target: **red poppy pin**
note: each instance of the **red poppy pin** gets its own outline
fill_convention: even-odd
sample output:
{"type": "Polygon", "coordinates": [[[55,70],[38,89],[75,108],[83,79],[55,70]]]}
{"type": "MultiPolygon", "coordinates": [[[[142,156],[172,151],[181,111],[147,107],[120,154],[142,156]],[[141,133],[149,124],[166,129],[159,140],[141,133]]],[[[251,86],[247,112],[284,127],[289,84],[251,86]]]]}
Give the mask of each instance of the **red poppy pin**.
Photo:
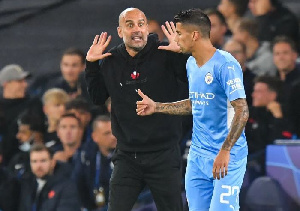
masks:
{"type": "Polygon", "coordinates": [[[131,77],[134,81],[135,80],[139,77],[139,73],[135,71],[132,73],[131,72],[131,77]]]}
{"type": "Polygon", "coordinates": [[[50,199],[54,197],[55,195],[55,193],[52,189],[48,194],[48,198],[50,199]]]}

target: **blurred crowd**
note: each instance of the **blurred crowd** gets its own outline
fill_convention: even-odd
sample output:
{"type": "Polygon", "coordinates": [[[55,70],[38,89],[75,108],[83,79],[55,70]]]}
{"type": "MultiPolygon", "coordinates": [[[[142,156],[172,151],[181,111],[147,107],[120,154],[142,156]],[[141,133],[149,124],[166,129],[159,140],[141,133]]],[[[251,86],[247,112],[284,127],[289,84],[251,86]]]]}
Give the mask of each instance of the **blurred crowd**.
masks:
{"type": "MultiPolygon", "coordinates": [[[[103,105],[94,105],[89,98],[84,77],[85,61],[85,53],[76,48],[68,48],[61,54],[60,71],[48,73],[35,77],[27,70],[16,64],[9,64],[1,69],[0,74],[1,95],[0,100],[0,210],[6,211],[73,210],[107,210],[109,182],[113,167],[111,159],[118,140],[112,135],[110,115],[111,107],[110,99],[103,105]]],[[[215,47],[230,52],[241,65],[244,76],[244,83],[250,115],[245,131],[249,149],[247,172],[250,176],[250,182],[256,178],[265,174],[265,147],[277,139],[296,139],[300,137],[300,65],[298,53],[300,48],[299,19],[278,0],[221,0],[217,8],[204,9],[210,19],[212,26],[210,38],[215,47]]],[[[182,123],[183,130],[181,146],[182,162],[186,163],[187,155],[191,140],[192,128],[192,117],[184,117],[182,123]]],[[[167,42],[157,20],[149,20],[149,31],[158,35],[161,42],[167,42]]],[[[144,204],[152,203],[146,188],[135,206],[137,210],[144,204]]]]}

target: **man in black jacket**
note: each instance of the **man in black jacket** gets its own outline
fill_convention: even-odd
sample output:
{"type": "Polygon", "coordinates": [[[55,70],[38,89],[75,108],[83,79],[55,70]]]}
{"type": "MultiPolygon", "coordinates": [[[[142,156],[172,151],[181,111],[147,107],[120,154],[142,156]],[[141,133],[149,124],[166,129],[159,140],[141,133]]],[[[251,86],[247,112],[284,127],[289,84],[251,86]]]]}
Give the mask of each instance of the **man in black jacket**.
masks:
{"type": "Polygon", "coordinates": [[[117,149],[112,159],[115,165],[110,183],[109,206],[108,211],[129,211],[132,207],[142,189],[148,184],[159,211],[182,211],[181,188],[181,161],[178,143],[181,135],[181,119],[177,116],[167,116],[159,114],[147,117],[138,117],[135,111],[136,101],[141,100],[136,90],[143,89],[150,96],[157,101],[175,101],[179,100],[180,85],[178,80],[187,82],[185,66],[188,57],[177,53],[181,50],[174,41],[175,27],[173,23],[166,23],[167,28],[162,28],[170,42],[169,46],[160,46],[157,36],[153,35],[148,36],[147,19],[143,12],[136,8],[128,8],[121,13],[119,19],[118,36],[122,38],[124,43],[112,49],[107,53],[103,53],[111,40],[111,36],[107,36],[106,32],[96,36],[87,54],[87,62],[86,77],[89,93],[95,104],[103,104],[110,95],[112,109],[111,113],[112,123],[112,130],[117,139],[117,149]]]}
{"type": "Polygon", "coordinates": [[[76,186],[70,179],[71,170],[66,164],[54,162],[52,153],[50,152],[48,148],[41,144],[32,145],[30,152],[30,163],[33,176],[23,179],[21,186],[20,200],[19,207],[19,211],[33,211],[31,210],[40,211],[80,211],[80,207],[79,198],[76,186]]]}

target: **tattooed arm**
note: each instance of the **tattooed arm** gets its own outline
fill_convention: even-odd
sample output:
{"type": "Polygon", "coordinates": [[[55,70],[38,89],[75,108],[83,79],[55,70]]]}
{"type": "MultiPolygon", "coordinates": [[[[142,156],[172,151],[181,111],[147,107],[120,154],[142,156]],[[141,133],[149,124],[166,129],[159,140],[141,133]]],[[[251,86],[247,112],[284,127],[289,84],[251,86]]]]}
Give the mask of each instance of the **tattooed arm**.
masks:
{"type": "Polygon", "coordinates": [[[222,149],[230,151],[240,136],[247,122],[249,116],[249,112],[247,104],[245,99],[236,99],[238,100],[231,101],[231,104],[234,108],[235,113],[234,117],[232,121],[231,127],[228,135],[225,141],[222,146],[222,149]]]}
{"type": "Polygon", "coordinates": [[[147,96],[148,95],[143,94],[141,90],[138,90],[138,94],[142,97],[142,101],[138,101],[137,104],[137,108],[136,110],[137,114],[141,116],[150,115],[157,112],[158,113],[162,113],[176,115],[187,115],[192,113],[192,108],[190,99],[169,103],[161,103],[155,102],[147,96]]]}
{"type": "Polygon", "coordinates": [[[240,136],[245,126],[248,119],[249,115],[248,107],[245,99],[236,99],[238,100],[231,101],[231,103],[234,108],[235,113],[231,126],[229,133],[224,142],[218,154],[215,159],[213,166],[212,173],[213,171],[213,177],[216,179],[220,179],[220,175],[222,178],[227,175],[230,156],[230,151],[240,136]]]}
{"type": "Polygon", "coordinates": [[[185,100],[169,103],[158,103],[157,101],[156,105],[155,112],[168,114],[175,115],[188,115],[192,113],[192,108],[190,99],[185,99],[185,100]]]}

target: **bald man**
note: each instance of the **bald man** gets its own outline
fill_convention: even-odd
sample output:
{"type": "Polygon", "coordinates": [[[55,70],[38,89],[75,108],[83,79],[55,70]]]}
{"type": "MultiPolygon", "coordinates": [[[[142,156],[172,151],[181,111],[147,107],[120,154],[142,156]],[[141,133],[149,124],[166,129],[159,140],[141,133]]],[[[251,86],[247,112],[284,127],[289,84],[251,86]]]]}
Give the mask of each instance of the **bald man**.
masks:
{"type": "MultiPolygon", "coordinates": [[[[187,83],[186,70],[185,66],[188,56],[181,54],[179,46],[174,41],[175,35],[175,27],[173,23],[167,23],[162,29],[169,41],[169,46],[162,46],[158,40],[157,35],[149,35],[147,19],[144,13],[136,8],[128,8],[121,13],[119,17],[118,36],[124,40],[122,44],[104,53],[112,37],[105,32],[96,36],[87,54],[86,78],[90,95],[95,104],[104,104],[107,98],[111,96],[111,113],[112,131],[117,140],[117,145],[115,153],[112,159],[114,167],[110,183],[109,206],[108,211],[130,211],[134,204],[139,194],[147,184],[151,192],[159,211],[182,211],[181,188],[181,158],[178,144],[181,136],[181,119],[177,116],[170,116],[158,114],[144,118],[140,117],[135,113],[136,101],[141,99],[137,93],[137,89],[142,89],[149,96],[159,101],[172,101],[180,100],[179,93],[183,93],[179,81],[187,83]]],[[[183,87],[187,98],[187,84],[183,87]]]]}

